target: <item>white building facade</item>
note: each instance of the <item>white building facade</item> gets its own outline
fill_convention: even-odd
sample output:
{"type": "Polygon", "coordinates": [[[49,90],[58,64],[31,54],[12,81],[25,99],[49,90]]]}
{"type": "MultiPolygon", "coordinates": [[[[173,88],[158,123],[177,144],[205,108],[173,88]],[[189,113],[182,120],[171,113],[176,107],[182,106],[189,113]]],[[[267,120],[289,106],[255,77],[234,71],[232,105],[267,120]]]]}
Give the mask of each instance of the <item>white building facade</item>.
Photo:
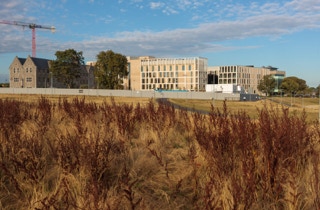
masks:
{"type": "Polygon", "coordinates": [[[128,68],[129,72],[128,81],[128,85],[129,89],[136,90],[155,90],[159,89],[164,90],[177,90],[200,91],[205,91],[206,86],[207,82],[207,74],[208,62],[207,58],[198,57],[180,58],[157,58],[150,56],[144,56],[142,57],[128,57],[128,68]]]}

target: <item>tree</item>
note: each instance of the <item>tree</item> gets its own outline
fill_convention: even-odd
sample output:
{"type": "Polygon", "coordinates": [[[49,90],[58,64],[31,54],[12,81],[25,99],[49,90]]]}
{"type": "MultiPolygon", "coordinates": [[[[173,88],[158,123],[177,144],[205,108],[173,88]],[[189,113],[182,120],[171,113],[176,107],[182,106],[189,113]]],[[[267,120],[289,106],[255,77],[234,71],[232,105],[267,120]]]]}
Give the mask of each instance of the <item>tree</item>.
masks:
{"type": "Polygon", "coordinates": [[[60,82],[61,82],[67,86],[68,88],[72,88],[74,85],[74,80],[80,77],[80,70],[82,66],[83,64],[84,66],[84,58],[81,51],[79,52],[78,52],[73,49],[67,49],[69,50],[62,51],[58,51],[55,53],[56,57],[56,60],[52,61],[50,64],[50,70],[55,78],[60,82]]]}
{"type": "Polygon", "coordinates": [[[95,74],[99,88],[112,89],[123,89],[123,78],[128,75],[128,71],[127,67],[128,63],[127,58],[123,55],[114,52],[110,50],[106,51],[104,51],[100,52],[97,56],[97,61],[95,67],[95,74]]]}
{"type": "Polygon", "coordinates": [[[276,86],[276,82],[275,78],[271,75],[265,75],[259,82],[258,87],[257,87],[259,91],[260,91],[267,94],[266,95],[266,96],[271,95],[273,91],[276,86]]]}
{"type": "Polygon", "coordinates": [[[292,95],[293,95],[300,92],[300,93],[304,93],[307,90],[308,86],[306,85],[306,81],[302,79],[295,77],[287,77],[282,81],[281,88],[283,90],[288,94],[288,93],[292,95]]]}

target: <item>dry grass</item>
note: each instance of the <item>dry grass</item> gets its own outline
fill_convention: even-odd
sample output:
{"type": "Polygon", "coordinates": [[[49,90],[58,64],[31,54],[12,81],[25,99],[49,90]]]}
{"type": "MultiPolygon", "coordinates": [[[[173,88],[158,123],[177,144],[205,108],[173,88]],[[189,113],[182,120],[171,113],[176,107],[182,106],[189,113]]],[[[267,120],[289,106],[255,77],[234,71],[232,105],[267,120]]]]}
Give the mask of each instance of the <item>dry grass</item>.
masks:
{"type": "Polygon", "coordinates": [[[7,99],[0,99],[0,180],[0,209],[163,209],[320,209],[319,159],[320,155],[320,127],[316,124],[307,123],[305,114],[292,115],[287,108],[279,109],[264,105],[259,108],[256,120],[252,120],[245,112],[232,113],[225,102],[220,109],[211,107],[210,114],[206,115],[178,110],[167,104],[156,104],[151,100],[145,103],[129,103],[113,98],[99,102],[87,100],[89,98],[58,98],[54,100],[42,97],[30,101],[7,99]]]}
{"type": "Polygon", "coordinates": [[[112,98],[118,103],[132,103],[134,104],[139,103],[143,105],[148,103],[150,99],[146,98],[125,97],[113,97],[105,96],[107,97],[101,96],[82,96],[84,97],[76,96],[56,95],[47,95],[43,96],[35,94],[0,94],[0,99],[8,99],[21,101],[26,102],[38,102],[38,101],[41,97],[45,97],[49,100],[56,103],[60,100],[68,100],[72,101],[73,99],[80,98],[84,98],[86,102],[91,102],[99,104],[101,104],[105,102],[110,100],[110,98],[112,98]]]}
{"type": "MultiPolygon", "coordinates": [[[[306,112],[307,118],[309,122],[317,121],[319,116],[318,111],[319,113],[319,100],[316,98],[310,98],[298,99],[292,100],[292,107],[291,104],[291,99],[283,97],[284,98],[277,98],[275,97],[268,100],[261,100],[253,102],[229,101],[227,100],[228,110],[234,113],[240,111],[244,111],[253,119],[258,119],[258,114],[257,109],[262,109],[265,105],[274,107],[280,109],[289,107],[292,114],[296,113],[301,114],[302,112],[306,112]]],[[[177,104],[183,107],[193,108],[196,110],[200,110],[209,112],[211,108],[211,103],[215,107],[221,109],[223,106],[224,101],[200,100],[194,100],[174,99],[170,99],[171,103],[177,104]]]]}

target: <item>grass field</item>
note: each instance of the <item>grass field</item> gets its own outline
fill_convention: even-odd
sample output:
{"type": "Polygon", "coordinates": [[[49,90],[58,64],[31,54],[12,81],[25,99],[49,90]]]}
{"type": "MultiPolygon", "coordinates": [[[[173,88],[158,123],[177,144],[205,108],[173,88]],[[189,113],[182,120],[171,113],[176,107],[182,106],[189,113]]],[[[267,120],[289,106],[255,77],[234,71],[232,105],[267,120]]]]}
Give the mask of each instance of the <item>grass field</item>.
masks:
{"type": "MultiPolygon", "coordinates": [[[[66,99],[68,100],[72,100],[76,98],[84,98],[86,102],[93,102],[99,104],[100,104],[106,101],[110,101],[111,97],[95,96],[73,96],[53,95],[43,95],[43,98],[44,97],[53,102],[57,102],[60,100],[66,99]]],[[[38,102],[38,101],[42,96],[40,95],[17,94],[0,94],[0,99],[12,99],[20,101],[29,102],[38,102]]],[[[151,100],[147,98],[133,98],[135,97],[130,98],[126,97],[113,97],[114,100],[118,103],[129,103],[136,104],[136,103],[145,104],[147,103],[151,100]]]]}
{"type": "MultiPolygon", "coordinates": [[[[285,97],[282,98],[278,97],[274,97],[253,102],[244,101],[246,102],[238,101],[227,101],[228,110],[232,113],[240,111],[245,111],[252,119],[256,119],[258,116],[258,110],[263,108],[265,106],[273,107],[274,108],[281,109],[282,107],[289,108],[292,114],[295,113],[301,113],[305,111],[309,122],[318,120],[319,114],[319,100],[316,98],[299,98],[293,99],[291,104],[291,98],[285,97]]],[[[183,107],[194,108],[195,110],[210,111],[212,105],[217,108],[222,109],[223,105],[223,101],[201,100],[194,100],[174,99],[170,99],[170,102],[177,104],[183,107]]]]}
{"type": "MultiPolygon", "coordinates": [[[[271,108],[278,103],[268,101],[250,102],[229,102],[215,101],[213,105],[220,109],[212,109],[209,114],[179,110],[165,103],[156,103],[151,99],[111,97],[80,97],[66,96],[44,97],[32,95],[0,95],[0,210],[59,209],[96,209],[129,209],[133,210],[156,209],[219,209],[223,210],[234,209],[238,210],[275,209],[293,210],[308,209],[320,209],[320,128],[317,123],[308,122],[303,114],[294,115],[285,107],[271,108]],[[251,117],[245,112],[232,113],[238,110],[252,110],[251,117]]],[[[172,100],[173,103],[209,111],[212,101],[194,100],[172,100]]],[[[291,109],[302,110],[297,105],[291,109]]]]}
{"type": "MultiPolygon", "coordinates": [[[[283,107],[288,107],[292,113],[301,113],[305,111],[307,116],[307,120],[311,122],[319,119],[319,99],[315,98],[303,98],[277,97],[273,97],[266,100],[262,100],[253,102],[227,101],[228,110],[233,113],[240,111],[245,111],[252,119],[256,119],[258,116],[258,109],[262,109],[265,105],[280,109],[283,107]]],[[[210,112],[212,105],[217,108],[222,109],[223,105],[223,100],[216,101],[208,100],[197,100],[175,99],[169,99],[170,102],[178,105],[184,107],[190,108],[201,111],[210,112]]],[[[13,94],[0,94],[0,99],[13,99],[21,101],[30,102],[37,102],[41,96],[37,95],[13,94]]],[[[136,104],[138,103],[141,105],[147,104],[151,100],[150,98],[118,97],[113,97],[114,101],[118,103],[136,104]]],[[[102,102],[110,101],[111,97],[95,96],[84,96],[86,102],[93,102],[99,104],[104,103],[102,102]]],[[[71,100],[79,96],[57,96],[48,95],[44,96],[51,101],[56,102],[64,99],[71,100]]]]}

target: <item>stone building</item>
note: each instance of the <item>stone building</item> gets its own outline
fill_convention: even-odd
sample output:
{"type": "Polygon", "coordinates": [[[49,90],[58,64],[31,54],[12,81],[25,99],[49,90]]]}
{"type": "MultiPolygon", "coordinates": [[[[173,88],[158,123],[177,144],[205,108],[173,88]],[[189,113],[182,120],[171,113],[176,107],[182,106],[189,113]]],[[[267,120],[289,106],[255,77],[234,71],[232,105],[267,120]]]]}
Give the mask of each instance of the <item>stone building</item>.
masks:
{"type": "MultiPolygon", "coordinates": [[[[20,58],[16,56],[9,67],[10,75],[9,79],[11,88],[66,88],[66,86],[55,79],[52,75],[49,70],[50,60],[41,58],[37,58],[28,56],[27,58],[20,58]]],[[[80,71],[80,77],[76,79],[75,84],[75,88],[95,88],[94,73],[94,67],[91,65],[83,65],[80,71]]]]}

